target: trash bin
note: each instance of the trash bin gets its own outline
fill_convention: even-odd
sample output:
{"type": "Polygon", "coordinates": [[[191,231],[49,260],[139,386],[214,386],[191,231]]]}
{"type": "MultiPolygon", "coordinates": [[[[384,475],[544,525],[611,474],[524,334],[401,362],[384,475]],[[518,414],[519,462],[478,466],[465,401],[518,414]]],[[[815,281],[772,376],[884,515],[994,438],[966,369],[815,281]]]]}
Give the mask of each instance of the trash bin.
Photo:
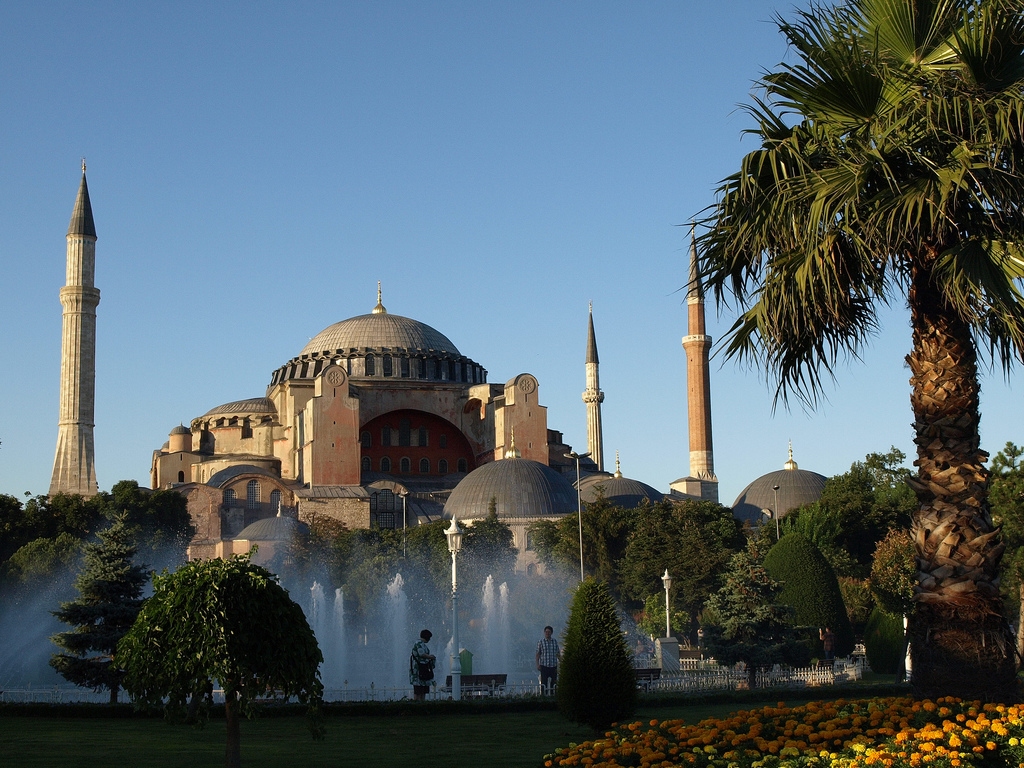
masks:
{"type": "Polygon", "coordinates": [[[473,669],[472,664],[473,654],[468,650],[463,648],[459,653],[461,668],[461,674],[465,675],[469,675],[473,674],[473,669]]]}

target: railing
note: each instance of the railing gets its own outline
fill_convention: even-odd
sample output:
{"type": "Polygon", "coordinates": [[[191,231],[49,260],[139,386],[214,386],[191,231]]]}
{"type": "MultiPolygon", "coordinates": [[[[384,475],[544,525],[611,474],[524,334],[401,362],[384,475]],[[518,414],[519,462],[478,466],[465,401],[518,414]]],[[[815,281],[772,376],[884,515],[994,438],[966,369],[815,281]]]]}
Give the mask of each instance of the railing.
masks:
{"type": "MultiPolygon", "coordinates": [[[[0,690],[0,702],[11,703],[47,703],[51,704],[74,703],[108,703],[110,699],[109,691],[103,691],[95,692],[90,689],[73,686],[58,686],[34,688],[30,686],[25,688],[9,689],[0,690]]],[[[127,701],[126,695],[120,691],[119,701],[127,701]]]]}

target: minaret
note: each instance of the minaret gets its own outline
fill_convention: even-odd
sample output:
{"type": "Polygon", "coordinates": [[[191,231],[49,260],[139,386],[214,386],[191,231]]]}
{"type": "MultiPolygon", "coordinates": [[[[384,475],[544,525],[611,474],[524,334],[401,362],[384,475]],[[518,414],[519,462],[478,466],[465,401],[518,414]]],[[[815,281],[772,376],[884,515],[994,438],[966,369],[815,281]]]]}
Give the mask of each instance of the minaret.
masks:
{"type": "Polygon", "coordinates": [[[49,495],[62,492],[92,496],[98,492],[94,461],[94,433],[96,310],[101,294],[94,284],[96,234],[83,161],[81,181],[67,233],[66,284],[60,291],[60,300],[63,307],[59,424],[56,452],[49,495]]]}
{"type": "Polygon", "coordinates": [[[681,341],[687,357],[687,394],[688,408],[690,477],[700,480],[702,498],[718,502],[718,482],[714,469],[712,434],[710,375],[709,355],[713,340],[706,332],[703,290],[699,279],[695,241],[691,231],[691,247],[687,302],[688,321],[687,334],[681,341]]]}
{"type": "Polygon", "coordinates": [[[587,445],[591,460],[597,465],[599,471],[603,471],[603,432],[601,416],[601,404],[604,399],[604,393],[600,390],[599,381],[599,363],[591,302],[589,313],[588,337],[585,364],[586,388],[582,397],[587,409],[587,445]]]}

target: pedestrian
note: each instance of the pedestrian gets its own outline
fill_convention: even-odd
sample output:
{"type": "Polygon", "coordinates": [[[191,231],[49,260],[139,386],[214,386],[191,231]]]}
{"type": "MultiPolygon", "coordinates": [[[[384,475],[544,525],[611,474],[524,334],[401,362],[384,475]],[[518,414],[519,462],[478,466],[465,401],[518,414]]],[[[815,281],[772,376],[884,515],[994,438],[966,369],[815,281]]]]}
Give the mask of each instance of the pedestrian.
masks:
{"type": "Polygon", "coordinates": [[[544,631],[544,638],[538,642],[536,654],[536,664],[539,671],[542,689],[550,695],[557,680],[557,668],[561,652],[558,642],[553,637],[553,630],[552,626],[545,626],[544,631]]]}
{"type": "Polygon", "coordinates": [[[697,633],[697,641],[700,660],[704,660],[704,638],[705,634],[704,631],[703,626],[699,626],[697,633]]]}
{"type": "Polygon", "coordinates": [[[413,700],[424,700],[434,680],[435,655],[431,654],[428,644],[433,634],[427,629],[423,629],[420,634],[420,640],[414,644],[410,658],[410,682],[413,686],[413,700]]]}
{"type": "Polygon", "coordinates": [[[824,629],[819,629],[819,636],[823,644],[824,653],[826,662],[830,664],[834,661],[835,635],[827,625],[824,629]]]}

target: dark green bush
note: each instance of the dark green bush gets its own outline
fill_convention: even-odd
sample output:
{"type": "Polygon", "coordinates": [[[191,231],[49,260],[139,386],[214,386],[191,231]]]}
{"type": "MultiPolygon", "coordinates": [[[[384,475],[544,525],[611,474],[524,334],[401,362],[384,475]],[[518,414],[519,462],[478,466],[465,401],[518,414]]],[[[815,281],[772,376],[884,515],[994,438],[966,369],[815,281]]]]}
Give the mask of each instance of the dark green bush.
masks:
{"type": "Polygon", "coordinates": [[[850,654],[854,646],[854,637],[835,572],[817,547],[800,533],[791,533],[783,536],[770,550],[764,560],[764,567],[771,577],[781,583],[783,587],[778,599],[780,603],[791,607],[794,612],[794,623],[798,626],[817,628],[830,627],[835,635],[835,653],[837,657],[850,654]]]}
{"type": "Polygon", "coordinates": [[[877,607],[869,617],[864,638],[867,661],[873,671],[879,674],[896,674],[902,670],[902,662],[904,630],[902,617],[894,616],[877,607]]]}
{"type": "Polygon", "coordinates": [[[618,616],[607,584],[587,578],[576,590],[564,641],[556,695],[560,711],[569,719],[603,732],[612,723],[629,717],[635,710],[637,694],[631,655],[621,630],[618,616]]]}

